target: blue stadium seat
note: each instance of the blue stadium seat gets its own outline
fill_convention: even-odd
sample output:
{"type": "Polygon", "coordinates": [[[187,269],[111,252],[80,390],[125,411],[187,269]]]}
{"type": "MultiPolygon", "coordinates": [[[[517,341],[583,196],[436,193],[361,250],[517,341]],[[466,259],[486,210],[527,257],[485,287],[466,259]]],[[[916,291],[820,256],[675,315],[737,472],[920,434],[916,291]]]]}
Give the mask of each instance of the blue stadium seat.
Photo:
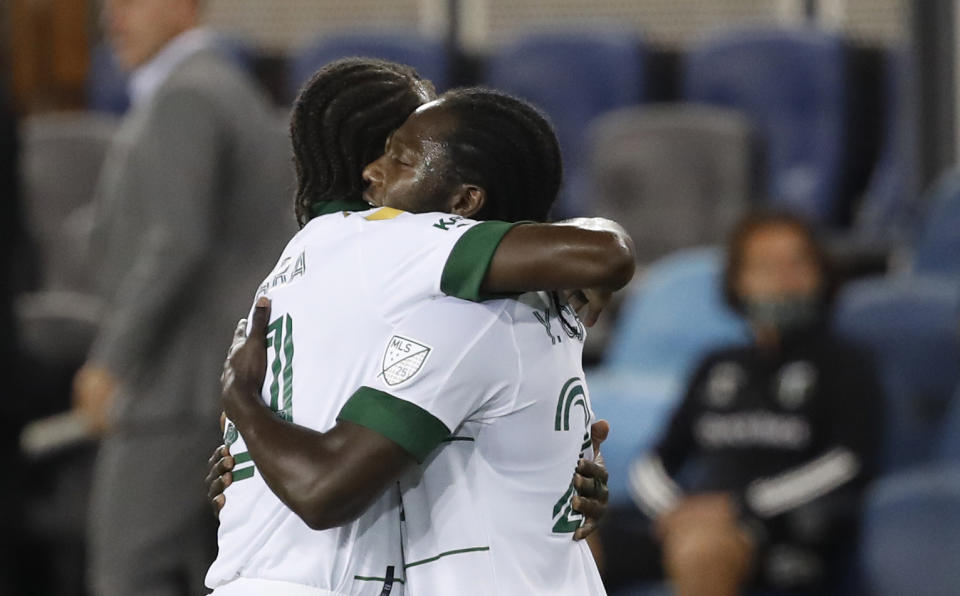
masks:
{"type": "Polygon", "coordinates": [[[960,386],[959,384],[951,400],[942,433],[939,454],[942,461],[960,465],[960,386]]]}
{"type": "Polygon", "coordinates": [[[927,461],[934,457],[938,437],[949,400],[960,379],[960,334],[956,331],[960,320],[960,283],[940,277],[905,276],[892,278],[874,278],[851,283],[839,297],[835,323],[839,335],[866,348],[872,353],[883,390],[885,431],[882,465],[888,471],[927,461]]]}
{"type": "Polygon", "coordinates": [[[291,99],[295,97],[301,86],[319,69],[331,61],[343,58],[357,56],[378,58],[406,64],[415,68],[421,76],[431,80],[439,92],[444,90],[448,84],[449,55],[442,39],[424,37],[416,33],[403,31],[386,32],[378,30],[370,30],[330,36],[323,36],[291,58],[288,75],[288,92],[291,99]]]}
{"type": "Polygon", "coordinates": [[[622,29],[590,31],[539,33],[530,33],[499,49],[490,57],[486,82],[491,86],[506,91],[530,101],[543,109],[551,118],[557,129],[564,157],[565,173],[565,188],[555,209],[558,216],[588,213],[585,164],[586,129],[591,120],[603,112],[639,102],[644,98],[644,54],[642,40],[636,32],[622,29]]]}
{"type": "Polygon", "coordinates": [[[127,90],[127,76],[121,69],[108,45],[102,42],[94,47],[91,52],[90,63],[86,83],[86,89],[87,107],[92,110],[115,114],[123,114],[129,107],[130,102],[127,90]]]}
{"type": "Polygon", "coordinates": [[[645,274],[637,291],[626,303],[618,323],[618,330],[610,345],[605,365],[618,370],[668,370],[685,381],[705,353],[722,345],[749,341],[749,333],[745,323],[724,303],[721,292],[723,255],[719,249],[703,248],[682,251],[656,262],[645,274]]]}
{"type": "Polygon", "coordinates": [[[864,515],[861,562],[869,593],[874,596],[956,596],[960,583],[960,477],[960,466],[930,468],[897,474],[879,480],[869,492],[864,515]]]}
{"type": "Polygon", "coordinates": [[[593,409],[598,418],[609,420],[611,427],[611,432],[601,448],[610,476],[608,486],[612,506],[633,504],[628,489],[628,470],[630,462],[640,453],[650,448],[660,436],[682,388],[675,376],[648,371],[633,373],[623,371],[597,370],[586,375],[593,409]]]}
{"type": "Polygon", "coordinates": [[[960,275],[960,167],[941,176],[931,194],[925,201],[927,211],[923,218],[915,244],[914,261],[914,271],[921,273],[960,275]]]}
{"type": "Polygon", "coordinates": [[[913,87],[913,54],[905,48],[897,47],[888,51],[884,57],[883,92],[885,101],[880,152],[854,220],[854,232],[861,241],[893,248],[905,243],[916,222],[919,208],[917,198],[917,129],[912,113],[914,106],[911,95],[913,87]]]}
{"type": "Polygon", "coordinates": [[[845,54],[841,38],[812,28],[782,29],[732,30],[718,35],[694,48],[687,57],[685,95],[687,100],[739,109],[750,117],[758,133],[766,166],[767,193],[772,201],[825,224],[837,223],[841,213],[840,196],[845,157],[846,95],[844,82],[845,54]]]}

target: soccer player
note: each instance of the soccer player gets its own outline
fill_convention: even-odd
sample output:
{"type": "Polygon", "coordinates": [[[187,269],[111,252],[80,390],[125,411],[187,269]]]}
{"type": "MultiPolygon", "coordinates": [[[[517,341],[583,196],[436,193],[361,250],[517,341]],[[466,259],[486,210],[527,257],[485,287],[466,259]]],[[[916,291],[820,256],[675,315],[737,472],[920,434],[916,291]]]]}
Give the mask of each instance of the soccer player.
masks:
{"type": "MultiPolygon", "coordinates": [[[[342,203],[334,214],[316,218],[294,239],[262,290],[276,300],[283,294],[291,298],[282,316],[271,325],[271,343],[277,356],[270,365],[274,377],[265,389],[267,400],[285,417],[291,417],[297,395],[317,394],[321,386],[347,397],[372,371],[370,332],[386,333],[421,309],[415,294],[439,294],[439,285],[463,294],[479,295],[480,289],[523,290],[526,283],[546,287],[562,271],[544,271],[542,265],[559,254],[569,255],[576,282],[590,288],[616,274],[612,287],[624,283],[632,271],[632,256],[617,233],[585,230],[569,226],[523,226],[511,231],[507,224],[480,224],[456,217],[414,216],[390,208],[341,216],[342,203]],[[491,257],[501,237],[504,245],[524,239],[553,240],[567,235],[569,241],[558,249],[532,248],[499,265],[499,250],[491,257]],[[621,259],[606,265],[589,262],[613,243],[619,245],[621,259]],[[523,272],[519,287],[497,286],[497,270],[523,272]],[[293,342],[293,325],[306,330],[306,343],[293,342]],[[337,280],[336,293],[314,286],[337,280]]],[[[278,469],[259,467],[264,455],[257,447],[260,433],[250,429],[237,444],[250,450],[234,456],[241,461],[252,455],[258,466],[257,476],[290,503],[290,494],[312,496],[310,509],[293,502],[289,511],[266,490],[232,491],[230,508],[224,510],[220,556],[207,579],[224,594],[273,589],[250,576],[324,587],[328,592],[361,592],[357,583],[370,582],[377,593],[399,570],[399,561],[376,554],[399,523],[378,498],[402,469],[424,454],[414,446],[404,446],[361,424],[344,421],[320,436],[333,459],[312,460],[317,469],[304,476],[295,457],[278,469]],[[309,533],[307,526],[325,529],[348,521],[370,506],[360,521],[334,532],[309,533]],[[302,481],[287,491],[278,480],[286,471],[302,481]],[[353,576],[329,577],[333,568],[353,570],[353,576]],[[290,544],[297,544],[296,557],[279,556],[290,544]],[[255,526],[254,536],[242,541],[243,527],[255,526]],[[250,514],[270,522],[265,525],[248,523],[250,514]],[[350,447],[350,454],[336,454],[335,445],[350,447]],[[317,471],[325,480],[313,482],[317,471]],[[235,551],[224,554],[224,544],[235,551]],[[337,462],[337,470],[324,464],[337,462]]],[[[396,197],[423,197],[452,213],[489,211],[543,219],[559,184],[559,154],[549,126],[519,102],[488,93],[464,94],[448,105],[455,111],[434,111],[437,128],[406,139],[398,132],[387,147],[391,162],[383,162],[396,197]],[[500,142],[500,154],[475,172],[451,170],[457,152],[477,152],[478,140],[500,142]],[[504,197],[522,196],[525,190],[533,191],[531,206],[504,205],[504,197]],[[469,121],[473,116],[492,113],[508,116],[499,120],[469,121]],[[491,123],[508,131],[495,137],[484,134],[491,123]],[[540,185],[522,185],[529,179],[540,180],[540,185]]],[[[297,401],[295,420],[323,429],[331,425],[342,399],[297,401]]],[[[417,375],[420,369],[402,372],[412,361],[397,357],[389,368],[398,385],[417,375]]],[[[531,319],[542,330],[548,330],[556,300],[531,319]]],[[[553,501],[568,499],[569,470],[553,501]]],[[[242,429],[250,413],[231,408],[232,417],[242,429]]],[[[265,418],[298,432],[312,432],[269,415],[265,418]]],[[[235,480],[246,481],[254,468],[237,466],[235,480]]],[[[310,112],[330,116],[337,112],[336,105],[310,112]]],[[[581,401],[586,425],[588,408],[584,397],[581,401]]],[[[576,431],[575,450],[584,440],[576,431]]],[[[309,205],[315,216],[323,205],[309,205]]],[[[367,178],[379,175],[373,168],[367,178]]]]}

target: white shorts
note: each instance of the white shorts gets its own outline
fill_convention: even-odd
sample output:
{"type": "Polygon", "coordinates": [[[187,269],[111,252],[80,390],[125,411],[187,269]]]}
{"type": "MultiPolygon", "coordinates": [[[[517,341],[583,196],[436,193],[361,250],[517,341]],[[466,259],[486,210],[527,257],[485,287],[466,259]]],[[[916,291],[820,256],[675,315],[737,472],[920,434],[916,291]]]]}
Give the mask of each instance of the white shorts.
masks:
{"type": "Polygon", "coordinates": [[[210,596],[347,596],[342,594],[338,594],[327,590],[289,582],[249,578],[238,578],[215,589],[210,596]]]}

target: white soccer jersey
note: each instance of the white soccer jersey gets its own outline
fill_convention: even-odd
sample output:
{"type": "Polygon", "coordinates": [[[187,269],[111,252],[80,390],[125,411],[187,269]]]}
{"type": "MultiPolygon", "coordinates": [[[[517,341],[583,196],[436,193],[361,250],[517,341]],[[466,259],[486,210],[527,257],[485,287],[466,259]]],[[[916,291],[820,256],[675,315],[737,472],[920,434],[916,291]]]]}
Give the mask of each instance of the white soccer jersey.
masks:
{"type": "MultiPolygon", "coordinates": [[[[383,367],[382,354],[375,353],[381,339],[428,298],[445,293],[475,299],[496,245],[511,225],[500,222],[476,222],[443,214],[411,214],[385,208],[352,213],[338,212],[315,218],[289,242],[276,266],[256,293],[271,298],[272,310],[268,336],[268,368],[261,397],[279,416],[321,432],[331,429],[344,402],[364,381],[383,367]]],[[[390,491],[354,522],[331,530],[312,531],[269,490],[247,453],[243,439],[229,423],[225,435],[237,463],[220,518],[219,555],[207,573],[206,584],[220,594],[256,592],[286,594],[292,585],[313,587],[316,594],[380,595],[391,577],[402,579],[402,564],[398,491],[390,491]]],[[[390,595],[402,594],[402,582],[395,582],[390,595]]]]}
{"type": "Polygon", "coordinates": [[[339,417],[374,429],[413,451],[425,452],[440,443],[423,464],[401,481],[405,528],[404,546],[406,591],[411,596],[512,596],[516,595],[585,596],[606,593],[586,542],[574,542],[571,536],[584,520],[571,507],[573,474],[579,457],[593,458],[590,429],[593,417],[582,368],[583,327],[568,306],[560,307],[549,293],[531,294],[518,299],[472,304],[449,298],[433,299],[408,315],[383,341],[381,369],[349,401],[339,417]]]}

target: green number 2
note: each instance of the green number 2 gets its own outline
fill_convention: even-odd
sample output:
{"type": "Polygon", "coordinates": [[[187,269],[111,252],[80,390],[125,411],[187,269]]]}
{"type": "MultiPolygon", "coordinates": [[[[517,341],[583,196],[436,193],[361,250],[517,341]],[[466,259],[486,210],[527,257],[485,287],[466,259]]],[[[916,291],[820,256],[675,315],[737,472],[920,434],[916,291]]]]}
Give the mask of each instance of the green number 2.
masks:
{"type": "Polygon", "coordinates": [[[291,315],[287,314],[282,317],[276,319],[268,326],[266,344],[268,349],[273,348],[274,356],[270,371],[272,378],[269,385],[270,395],[270,408],[282,418],[288,421],[292,421],[293,393],[293,360],[294,354],[293,331],[293,321],[291,315]]]}
{"type": "MultiPolygon", "coordinates": [[[[558,401],[554,423],[554,429],[559,432],[570,431],[570,423],[571,411],[578,405],[583,408],[585,422],[589,422],[589,416],[583,380],[578,377],[574,377],[567,380],[560,393],[558,401]]],[[[556,503],[553,509],[552,518],[554,522],[553,533],[573,533],[583,524],[584,516],[572,508],[572,499],[575,494],[575,488],[572,481],[565,492],[556,503]]],[[[583,434],[583,441],[579,457],[583,457],[584,452],[591,444],[589,430],[583,434]]]]}

